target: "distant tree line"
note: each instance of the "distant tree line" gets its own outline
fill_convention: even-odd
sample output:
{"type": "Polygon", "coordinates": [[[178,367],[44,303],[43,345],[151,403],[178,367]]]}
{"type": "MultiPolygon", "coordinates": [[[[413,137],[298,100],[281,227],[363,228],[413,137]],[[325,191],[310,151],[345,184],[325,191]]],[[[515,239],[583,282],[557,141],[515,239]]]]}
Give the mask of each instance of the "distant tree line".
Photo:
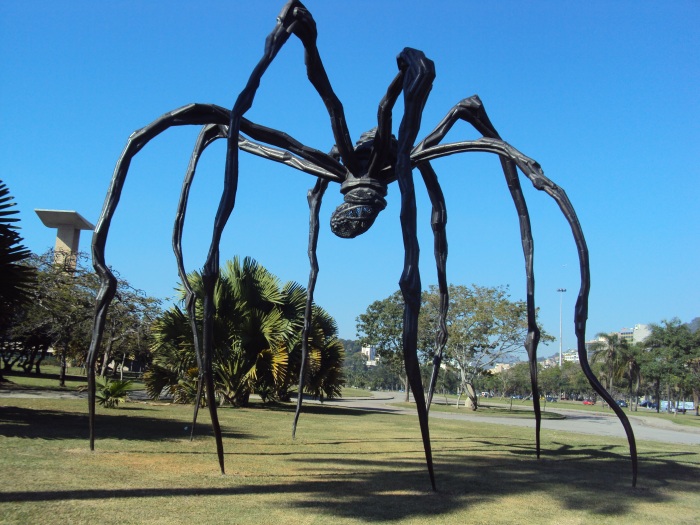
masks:
{"type": "MultiPolygon", "coordinates": [[[[30,254],[23,264],[32,270],[24,299],[14,307],[3,323],[0,335],[0,358],[2,362],[2,371],[6,373],[16,368],[26,373],[41,374],[41,366],[49,356],[60,365],[60,385],[64,384],[67,364],[80,366],[84,363],[91,336],[92,322],[99,283],[95,273],[86,267],[86,254],[78,254],[74,260],[77,265],[66,264],[67,258],[55,258],[54,251],[50,250],[41,255],[30,254]]],[[[103,350],[98,362],[98,373],[103,376],[110,372],[115,375],[126,366],[141,369],[148,363],[151,340],[151,325],[161,312],[160,301],[134,288],[125,280],[118,277],[117,294],[106,322],[103,350]]]]}
{"type": "MultiPolygon", "coordinates": [[[[523,343],[527,334],[527,308],[525,302],[511,299],[507,287],[449,285],[449,308],[446,321],[448,338],[442,361],[443,369],[440,373],[441,381],[437,386],[439,391],[450,389],[461,396],[466,396],[469,405],[474,411],[478,408],[480,388],[488,372],[496,363],[512,361],[524,348],[523,343]]],[[[378,370],[371,372],[375,375],[381,374],[399,381],[408,398],[408,385],[404,370],[402,337],[403,301],[402,294],[398,291],[390,296],[369,305],[366,312],[357,317],[357,330],[361,344],[376,347],[379,358],[378,370]]],[[[418,345],[425,370],[424,375],[431,375],[433,357],[438,350],[436,346],[441,298],[437,286],[432,286],[422,293],[418,332],[418,345]]],[[[545,342],[554,339],[542,330],[541,340],[545,342]]]]}
{"type": "MultiPolygon", "coordinates": [[[[511,301],[504,287],[456,286],[450,285],[449,336],[437,391],[467,396],[473,409],[477,408],[481,392],[504,397],[516,396],[525,398],[533,395],[528,363],[514,363],[515,355],[523,352],[526,333],[525,304],[521,301],[511,301]],[[512,367],[500,373],[490,373],[496,363],[510,363],[512,367]]],[[[624,399],[634,411],[642,399],[647,400],[646,404],[660,410],[660,400],[669,400],[669,408],[692,399],[697,415],[700,398],[700,318],[685,324],[675,318],[651,326],[651,334],[644,342],[632,344],[615,334],[598,334],[599,342],[593,346],[589,359],[595,374],[616,399],[624,399]]],[[[373,302],[357,320],[358,341],[344,341],[346,349],[345,373],[348,385],[374,389],[407,390],[407,383],[403,369],[402,346],[403,299],[399,291],[386,298],[373,302]],[[367,366],[366,359],[358,350],[362,345],[375,347],[379,357],[377,366],[367,366]]],[[[544,398],[595,399],[597,395],[586,379],[578,363],[565,362],[561,368],[557,366],[545,368],[541,365],[538,373],[539,395],[544,398]]],[[[439,295],[434,286],[423,293],[419,327],[419,344],[423,366],[424,387],[428,386],[434,351],[439,295]]],[[[552,337],[543,332],[542,341],[553,341],[552,337]]]]}

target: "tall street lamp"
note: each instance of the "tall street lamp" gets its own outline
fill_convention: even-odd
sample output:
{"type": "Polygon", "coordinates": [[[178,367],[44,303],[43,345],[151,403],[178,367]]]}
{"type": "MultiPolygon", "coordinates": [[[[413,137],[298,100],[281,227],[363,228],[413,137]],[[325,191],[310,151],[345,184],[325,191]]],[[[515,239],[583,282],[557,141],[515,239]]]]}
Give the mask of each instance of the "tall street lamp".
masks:
{"type": "Polygon", "coordinates": [[[563,294],[567,290],[564,288],[558,288],[557,291],[560,295],[560,323],[559,330],[560,334],[559,341],[559,367],[562,368],[562,308],[563,294]]]}

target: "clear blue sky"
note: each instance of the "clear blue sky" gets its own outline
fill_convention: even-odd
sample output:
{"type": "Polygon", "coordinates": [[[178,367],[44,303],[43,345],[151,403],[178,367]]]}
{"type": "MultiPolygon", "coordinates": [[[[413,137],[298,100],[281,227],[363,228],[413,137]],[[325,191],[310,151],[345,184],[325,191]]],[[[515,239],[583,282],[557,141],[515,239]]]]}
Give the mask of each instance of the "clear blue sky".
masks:
{"type": "MultiPolygon", "coordinates": [[[[377,105],[396,71],[395,56],[405,46],[421,49],[436,63],[437,77],[424,114],[422,138],[458,100],[478,93],[503,139],[542,164],[546,174],[566,190],[577,211],[591,252],[592,283],[588,335],[677,316],[686,322],[700,314],[700,212],[698,207],[700,135],[700,2],[561,2],[373,1],[333,2],[310,0],[306,4],[318,23],[320,51],[334,88],[343,103],[352,137],[376,125],[377,105]]],[[[34,208],[74,209],[93,222],[97,221],[114,165],[129,134],[165,112],[191,102],[211,102],[230,108],[259,57],[283,1],[0,2],[1,83],[0,174],[18,202],[25,245],[39,253],[53,246],[54,232],[42,226],[34,208]]],[[[509,285],[513,299],[524,298],[524,273],[517,218],[495,156],[467,153],[434,163],[448,200],[449,281],[456,284],[509,285]]],[[[157,297],[171,297],[178,277],[170,246],[171,228],[181,182],[197,129],[170,130],[147,146],[135,159],[108,241],[107,260],[134,285],[157,297]]],[[[251,255],[281,278],[306,284],[308,276],[306,191],[315,181],[298,171],[244,155],[236,208],[221,243],[222,259],[251,255]]],[[[335,239],[327,227],[330,213],[342,200],[334,185],[324,201],[318,254],[321,268],[315,299],[338,320],[341,338],[355,338],[355,319],[373,301],[397,291],[403,256],[397,186],[389,188],[389,205],[370,232],[354,240],[335,239]]],[[[552,200],[523,181],[533,219],[536,254],[537,299],[544,329],[559,336],[559,287],[569,290],[563,295],[564,348],[574,347],[573,306],[579,284],[576,253],[570,230],[552,200]]],[[[305,76],[301,46],[292,38],[266,74],[249,119],[284,130],[308,145],[327,151],[333,143],[326,112],[305,76]]],[[[197,177],[185,233],[186,264],[190,270],[200,268],[205,259],[222,180],[223,144],[210,148],[197,177]]],[[[419,189],[422,285],[435,283],[427,196],[419,189]]],[[[477,134],[462,124],[448,138],[454,140],[475,138],[477,134]]],[[[89,250],[90,236],[84,232],[80,248],[89,250]]],[[[559,349],[556,343],[540,352],[545,356],[559,349]]]]}

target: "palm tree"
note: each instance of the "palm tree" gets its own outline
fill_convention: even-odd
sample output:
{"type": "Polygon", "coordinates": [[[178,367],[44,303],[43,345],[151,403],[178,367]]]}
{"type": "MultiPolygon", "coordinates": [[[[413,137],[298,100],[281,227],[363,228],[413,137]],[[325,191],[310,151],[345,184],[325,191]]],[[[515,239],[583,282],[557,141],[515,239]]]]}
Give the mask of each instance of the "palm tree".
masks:
{"type": "MultiPolygon", "coordinates": [[[[217,393],[224,401],[236,406],[247,405],[250,394],[256,392],[265,400],[285,397],[299,369],[289,365],[300,360],[301,333],[306,296],[305,289],[293,281],[282,285],[279,279],[251,258],[245,258],[242,263],[238,257],[224,265],[215,288],[214,350],[213,367],[217,393]]],[[[181,401],[191,400],[196,389],[197,374],[193,339],[187,316],[177,307],[172,307],[155,326],[155,339],[153,365],[145,377],[150,394],[156,396],[166,387],[181,401]]],[[[335,324],[329,315],[316,306],[310,346],[310,365],[307,373],[309,390],[318,395],[337,396],[341,385],[342,347],[337,341],[335,324]]],[[[196,308],[197,325],[201,328],[203,286],[201,274],[194,272],[188,278],[191,287],[197,297],[196,308]]],[[[184,289],[180,289],[181,297],[185,296],[184,289]]]]}
{"type": "Polygon", "coordinates": [[[154,323],[152,329],[154,340],[151,348],[152,356],[151,365],[144,375],[146,389],[151,398],[158,399],[163,392],[172,396],[175,402],[182,403],[194,402],[197,388],[196,384],[198,373],[194,348],[192,341],[192,334],[187,317],[178,306],[174,306],[162,314],[154,323]]]}
{"type": "Polygon", "coordinates": [[[602,361],[604,365],[604,376],[607,381],[607,391],[612,394],[615,379],[620,377],[623,370],[620,366],[620,358],[623,352],[627,352],[629,348],[628,342],[620,337],[618,333],[599,333],[597,336],[599,340],[593,347],[592,362],[602,361]]]}
{"type": "Polygon", "coordinates": [[[640,344],[628,345],[629,344],[620,346],[619,353],[619,358],[620,366],[628,380],[628,390],[631,400],[630,409],[637,410],[637,406],[641,381],[641,365],[644,355],[644,349],[640,344]]]}
{"type": "Polygon", "coordinates": [[[0,315],[0,319],[5,320],[11,315],[16,305],[23,303],[29,298],[34,276],[34,272],[31,267],[22,263],[28,260],[31,254],[30,250],[20,244],[22,239],[17,231],[18,227],[14,224],[20,220],[12,216],[17,214],[18,210],[12,209],[16,204],[6,185],[0,179],[0,315]]]}
{"type": "MultiPolygon", "coordinates": [[[[23,264],[31,255],[31,251],[19,243],[23,240],[17,232],[17,226],[13,224],[20,220],[12,215],[18,214],[18,210],[14,209],[15,203],[6,185],[0,179],[0,345],[11,344],[7,342],[13,337],[9,334],[16,312],[17,306],[24,304],[29,300],[35,277],[35,270],[27,265],[23,264]]],[[[0,381],[4,380],[0,369],[0,381]]]]}
{"type": "MultiPolygon", "coordinates": [[[[304,392],[319,399],[340,397],[344,379],[343,371],[344,349],[342,342],[337,338],[337,326],[335,320],[324,310],[320,307],[314,305],[312,313],[312,321],[308,344],[308,353],[304,378],[304,392]]],[[[292,380],[299,377],[301,358],[301,338],[299,337],[290,356],[288,379],[292,380]]]]}

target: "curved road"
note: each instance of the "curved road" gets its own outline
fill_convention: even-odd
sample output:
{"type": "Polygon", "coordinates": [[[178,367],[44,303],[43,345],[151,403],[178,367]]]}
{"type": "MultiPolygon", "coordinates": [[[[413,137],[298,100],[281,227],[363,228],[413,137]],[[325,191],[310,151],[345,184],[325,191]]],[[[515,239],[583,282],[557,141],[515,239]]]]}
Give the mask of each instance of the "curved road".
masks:
{"type": "MultiPolygon", "coordinates": [[[[548,403],[547,409],[566,416],[566,419],[542,419],[542,430],[559,431],[626,438],[624,430],[614,413],[603,413],[555,407],[548,403]]],[[[700,428],[683,426],[655,417],[644,416],[643,411],[633,414],[627,413],[637,440],[645,440],[679,444],[700,445],[700,428]]],[[[358,409],[382,411],[393,413],[415,415],[415,410],[390,405],[403,402],[403,395],[386,392],[372,398],[353,398],[325,401],[324,404],[358,409]]],[[[458,414],[435,411],[430,412],[430,418],[462,420],[494,424],[526,427],[534,429],[535,423],[534,418],[517,418],[495,417],[476,415],[466,409],[458,414]]],[[[677,417],[696,417],[687,415],[677,417]]]]}
{"type": "MultiPolygon", "coordinates": [[[[559,431],[626,438],[623,428],[614,414],[559,408],[548,404],[547,408],[560,414],[565,415],[567,419],[542,419],[542,430],[559,431]]],[[[643,412],[632,414],[627,412],[637,440],[645,440],[679,444],[700,445],[700,428],[679,425],[664,419],[652,417],[645,417],[643,412]]],[[[348,398],[323,401],[326,405],[415,416],[415,409],[391,405],[403,402],[403,394],[383,392],[371,398],[348,398]]],[[[466,420],[476,422],[534,428],[535,424],[534,418],[513,418],[476,415],[466,409],[457,413],[451,413],[432,411],[429,417],[438,419],[466,420]]],[[[0,397],[21,397],[25,398],[50,397],[64,398],[87,397],[85,393],[48,391],[44,390],[16,390],[0,389],[0,397]]],[[[145,400],[145,392],[131,392],[132,399],[145,400]]],[[[303,403],[320,403],[306,398],[303,403]]],[[[435,399],[434,403],[440,403],[440,399],[435,399]]],[[[687,415],[677,417],[696,417],[687,415]]]]}

